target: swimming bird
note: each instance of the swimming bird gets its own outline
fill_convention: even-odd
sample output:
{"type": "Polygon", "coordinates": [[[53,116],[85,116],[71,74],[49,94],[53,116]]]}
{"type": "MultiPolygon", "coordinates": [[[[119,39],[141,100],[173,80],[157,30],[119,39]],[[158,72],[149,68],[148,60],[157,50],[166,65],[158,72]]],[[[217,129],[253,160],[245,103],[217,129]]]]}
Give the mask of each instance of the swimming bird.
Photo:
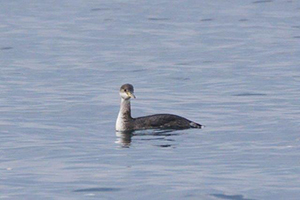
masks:
{"type": "Polygon", "coordinates": [[[131,113],[131,106],[130,102],[131,98],[136,98],[134,94],[134,87],[130,84],[125,84],[120,87],[119,93],[121,97],[121,101],[120,110],[117,118],[116,125],[116,131],[130,131],[148,129],[174,129],[179,130],[177,129],[199,128],[203,128],[203,126],[197,123],[177,115],[169,114],[158,114],[141,117],[136,118],[132,118],[131,113]]]}

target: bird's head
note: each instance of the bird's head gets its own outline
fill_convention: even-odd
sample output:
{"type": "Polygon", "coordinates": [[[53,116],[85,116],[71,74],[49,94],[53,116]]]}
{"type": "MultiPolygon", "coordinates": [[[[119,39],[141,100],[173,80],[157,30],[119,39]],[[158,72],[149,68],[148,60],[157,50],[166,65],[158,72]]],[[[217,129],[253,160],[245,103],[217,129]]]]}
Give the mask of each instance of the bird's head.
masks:
{"type": "Polygon", "coordinates": [[[129,100],[131,98],[136,98],[134,94],[134,89],[132,85],[130,84],[125,84],[121,86],[119,93],[122,99],[127,100],[129,100]]]}

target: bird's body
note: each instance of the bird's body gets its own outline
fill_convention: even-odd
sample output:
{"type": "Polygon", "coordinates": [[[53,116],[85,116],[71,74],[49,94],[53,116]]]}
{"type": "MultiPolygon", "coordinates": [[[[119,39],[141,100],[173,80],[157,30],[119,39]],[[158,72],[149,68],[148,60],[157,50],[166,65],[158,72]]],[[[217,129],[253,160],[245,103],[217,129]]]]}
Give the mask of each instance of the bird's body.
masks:
{"type": "Polygon", "coordinates": [[[145,129],[149,128],[158,129],[177,129],[196,128],[201,128],[201,125],[193,122],[185,118],[176,115],[170,114],[157,114],[153,115],[140,117],[134,119],[135,123],[134,129],[145,129]]]}
{"type": "Polygon", "coordinates": [[[120,89],[121,103],[120,109],[117,120],[116,125],[116,131],[130,131],[134,130],[153,129],[179,129],[198,128],[202,128],[202,125],[199,124],[182,117],[176,115],[170,114],[158,114],[141,117],[135,118],[131,118],[131,111],[130,98],[136,98],[133,94],[134,90],[132,85],[128,84],[124,84],[120,89]]]}

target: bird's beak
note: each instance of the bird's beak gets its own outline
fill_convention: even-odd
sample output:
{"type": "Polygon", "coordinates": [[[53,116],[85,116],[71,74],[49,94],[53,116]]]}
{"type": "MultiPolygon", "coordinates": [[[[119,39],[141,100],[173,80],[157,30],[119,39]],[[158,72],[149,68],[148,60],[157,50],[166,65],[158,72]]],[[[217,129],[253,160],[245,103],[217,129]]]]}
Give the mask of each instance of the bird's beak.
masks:
{"type": "Polygon", "coordinates": [[[127,95],[132,98],[136,98],[134,94],[129,92],[128,91],[127,95]]]}

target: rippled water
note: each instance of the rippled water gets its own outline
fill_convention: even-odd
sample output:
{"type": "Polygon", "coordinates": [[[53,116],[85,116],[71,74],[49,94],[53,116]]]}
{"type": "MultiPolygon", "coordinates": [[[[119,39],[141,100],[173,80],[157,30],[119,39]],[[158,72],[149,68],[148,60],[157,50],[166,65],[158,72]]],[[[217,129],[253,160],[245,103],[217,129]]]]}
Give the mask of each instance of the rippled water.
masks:
{"type": "Polygon", "coordinates": [[[299,199],[300,191],[300,100],[300,5],[298,1],[276,1],[270,0],[254,1],[100,1],[2,1],[0,10],[0,199],[100,199],[229,199],[233,200],[260,199],[299,199]],[[134,85],[137,98],[132,103],[134,116],[161,113],[174,113],[206,125],[204,130],[162,131],[141,131],[128,135],[116,134],[114,128],[119,106],[118,88],[128,82],[134,85]]]}

